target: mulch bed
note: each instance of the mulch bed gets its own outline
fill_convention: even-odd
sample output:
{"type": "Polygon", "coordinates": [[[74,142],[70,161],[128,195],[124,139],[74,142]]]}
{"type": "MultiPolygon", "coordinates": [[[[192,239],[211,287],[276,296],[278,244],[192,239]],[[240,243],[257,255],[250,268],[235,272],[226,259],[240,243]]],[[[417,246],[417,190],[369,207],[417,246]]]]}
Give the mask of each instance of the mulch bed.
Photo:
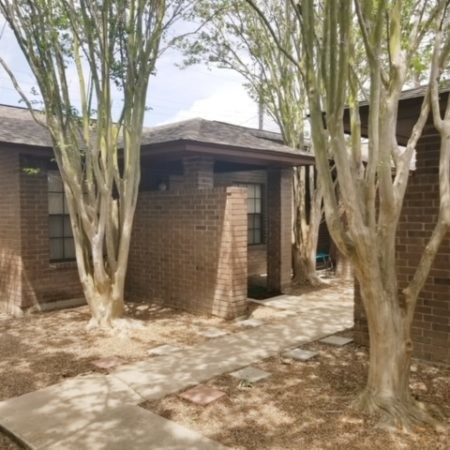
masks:
{"type": "MultiPolygon", "coordinates": [[[[205,407],[197,406],[172,394],[158,401],[145,402],[141,406],[197,431],[234,449],[296,449],[380,449],[418,449],[448,450],[450,440],[450,419],[443,420],[445,431],[438,433],[427,427],[408,434],[401,432],[389,432],[378,427],[376,418],[359,415],[351,409],[351,403],[357,393],[364,386],[367,370],[367,349],[351,344],[339,349],[315,342],[301,348],[319,351],[319,356],[306,363],[287,360],[279,356],[268,359],[254,366],[272,373],[272,377],[249,386],[241,383],[227,374],[208,380],[207,385],[225,391],[227,396],[205,407]]],[[[414,395],[421,401],[438,405],[445,417],[450,418],[450,368],[415,361],[412,367],[411,386],[414,395]]]]}

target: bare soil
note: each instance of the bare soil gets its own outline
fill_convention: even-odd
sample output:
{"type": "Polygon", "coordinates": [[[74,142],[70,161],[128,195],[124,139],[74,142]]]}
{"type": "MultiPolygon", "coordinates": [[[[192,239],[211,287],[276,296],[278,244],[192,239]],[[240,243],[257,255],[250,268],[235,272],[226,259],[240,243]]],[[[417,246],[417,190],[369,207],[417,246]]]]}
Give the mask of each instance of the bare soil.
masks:
{"type": "Polygon", "coordinates": [[[206,384],[226,392],[227,396],[205,407],[197,406],[172,394],[158,401],[145,402],[141,406],[193,429],[234,449],[252,449],[256,450],[271,449],[313,450],[326,449],[360,449],[389,450],[393,449],[448,450],[450,446],[450,369],[415,361],[412,367],[411,386],[414,395],[421,401],[438,406],[447,419],[443,419],[444,431],[438,433],[429,428],[418,429],[411,433],[396,431],[389,432],[378,427],[376,419],[356,414],[350,406],[357,393],[363,387],[367,371],[367,349],[352,344],[339,349],[315,342],[301,348],[319,351],[319,356],[306,363],[289,360],[279,356],[268,359],[254,366],[273,374],[269,379],[250,385],[242,384],[227,374],[211,379],[206,384]]]}

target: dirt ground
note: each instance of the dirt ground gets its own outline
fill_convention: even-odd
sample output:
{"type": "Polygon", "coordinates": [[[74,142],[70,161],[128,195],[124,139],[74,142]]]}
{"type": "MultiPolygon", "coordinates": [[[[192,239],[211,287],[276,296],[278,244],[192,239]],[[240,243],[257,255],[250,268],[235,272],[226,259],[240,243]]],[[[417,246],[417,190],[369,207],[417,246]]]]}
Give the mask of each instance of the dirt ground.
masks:
{"type": "MultiPolygon", "coordinates": [[[[231,332],[243,330],[234,322],[228,322],[218,318],[198,316],[159,305],[139,303],[128,303],[127,308],[127,316],[142,321],[143,328],[129,331],[128,336],[113,335],[103,331],[85,331],[90,316],[87,306],[15,318],[0,315],[0,401],[52,385],[83,373],[106,371],[93,366],[92,362],[101,358],[119,358],[125,363],[151,358],[147,353],[151,348],[164,344],[183,346],[195,345],[207,339],[198,335],[199,331],[215,327],[231,332]]],[[[13,450],[21,448],[0,431],[0,450],[13,450]]],[[[261,315],[272,321],[283,318],[279,311],[260,307],[265,311],[261,315]]]]}
{"type": "Polygon", "coordinates": [[[365,349],[352,344],[342,348],[335,348],[317,342],[301,347],[320,352],[315,359],[305,363],[297,362],[280,357],[271,358],[253,366],[272,373],[271,378],[251,385],[243,385],[229,375],[219,376],[205,383],[226,392],[227,396],[205,407],[197,406],[172,394],[158,401],[146,402],[142,406],[174,421],[193,429],[234,449],[313,450],[325,449],[416,450],[449,450],[450,443],[450,369],[415,361],[412,367],[411,386],[414,395],[421,401],[437,405],[445,416],[444,423],[445,432],[437,433],[430,429],[421,429],[412,434],[398,432],[390,433],[375,426],[375,420],[358,415],[351,410],[351,401],[364,384],[367,367],[367,353],[365,349]]]}
{"type": "MultiPolygon", "coordinates": [[[[114,335],[103,331],[85,331],[90,316],[87,306],[15,318],[0,315],[0,401],[55,384],[66,378],[89,372],[102,371],[91,364],[96,359],[113,357],[122,359],[124,364],[149,358],[147,352],[152,348],[165,343],[184,347],[197,344],[206,340],[197,332],[211,328],[218,328],[232,333],[245,329],[235,321],[227,321],[214,317],[199,316],[155,304],[141,303],[128,303],[127,308],[127,316],[142,321],[142,328],[131,330],[127,336],[114,335]]],[[[260,320],[264,323],[272,323],[286,318],[285,311],[258,305],[250,305],[248,316],[260,320]]]]}
{"type": "Polygon", "coordinates": [[[100,330],[86,331],[85,327],[89,319],[89,312],[86,306],[41,314],[20,318],[0,318],[0,400],[13,397],[57,383],[66,378],[93,371],[102,371],[91,364],[98,358],[120,358],[125,363],[149,358],[147,353],[151,348],[164,344],[187,346],[196,344],[205,340],[198,332],[215,326],[232,332],[237,328],[235,324],[216,318],[201,317],[157,305],[141,304],[127,304],[128,316],[142,321],[143,328],[130,330],[127,336],[116,335],[100,330]]]}

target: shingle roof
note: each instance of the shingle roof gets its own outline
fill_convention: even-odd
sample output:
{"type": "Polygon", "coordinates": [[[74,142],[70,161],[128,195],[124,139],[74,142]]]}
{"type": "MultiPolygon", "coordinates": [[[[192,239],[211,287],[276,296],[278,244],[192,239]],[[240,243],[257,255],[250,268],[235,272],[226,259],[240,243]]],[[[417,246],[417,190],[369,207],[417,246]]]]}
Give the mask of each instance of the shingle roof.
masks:
{"type": "Polygon", "coordinates": [[[29,145],[43,147],[52,147],[52,142],[50,136],[47,130],[34,121],[28,109],[5,105],[0,105],[0,142],[29,145]]]}
{"type": "Polygon", "coordinates": [[[239,126],[217,121],[212,121],[199,118],[179,122],[145,129],[143,134],[142,145],[155,145],[169,142],[186,141],[241,148],[246,148],[264,151],[277,151],[292,154],[310,156],[308,152],[301,152],[283,144],[281,135],[277,133],[239,126]]]}
{"type": "MultiPolygon", "coordinates": [[[[408,89],[402,91],[400,97],[400,101],[412,99],[423,98],[428,89],[428,85],[426,84],[414,88],[408,89]]],[[[450,91],[450,80],[441,80],[439,87],[439,93],[442,94],[446,93],[450,91]]],[[[358,105],[363,106],[369,106],[369,101],[363,101],[358,105]]]]}
{"type": "MultiPolygon", "coordinates": [[[[147,146],[179,141],[193,142],[266,151],[277,151],[292,154],[310,156],[307,152],[299,152],[283,144],[280,133],[265,131],[214,121],[197,118],[180,122],[149,128],[144,128],[142,145],[147,146]]],[[[36,123],[27,109],[23,108],[5,105],[0,105],[0,142],[35,146],[40,147],[51,147],[52,143],[48,131],[36,123]]]]}

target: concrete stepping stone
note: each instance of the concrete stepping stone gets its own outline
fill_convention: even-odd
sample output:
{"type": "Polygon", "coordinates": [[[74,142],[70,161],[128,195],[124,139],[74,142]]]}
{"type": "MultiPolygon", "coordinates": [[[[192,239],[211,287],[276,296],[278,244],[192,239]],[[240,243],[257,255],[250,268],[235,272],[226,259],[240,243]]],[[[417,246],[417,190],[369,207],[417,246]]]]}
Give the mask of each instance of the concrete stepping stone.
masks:
{"type": "Polygon", "coordinates": [[[237,325],[241,327],[247,327],[254,328],[263,325],[263,322],[259,320],[255,319],[247,319],[245,320],[241,320],[237,321],[237,325]]]}
{"type": "Polygon", "coordinates": [[[229,333],[223,330],[218,329],[214,328],[210,328],[210,329],[203,330],[198,333],[200,336],[208,338],[216,338],[224,336],[229,334],[229,333]]]}
{"type": "Polygon", "coordinates": [[[178,395],[181,398],[189,401],[197,405],[205,406],[225,396],[225,392],[219,390],[203,384],[200,384],[195,387],[188,390],[178,395]]]}
{"type": "Polygon", "coordinates": [[[225,450],[229,448],[194,431],[137,406],[124,405],[114,409],[107,409],[91,423],[74,433],[66,433],[65,439],[60,440],[52,445],[38,448],[49,450],[122,450],[126,449],[141,450],[157,449],[162,450],[225,450]]]}
{"type": "Polygon", "coordinates": [[[288,358],[304,362],[309,360],[313,358],[318,355],[318,352],[314,352],[297,348],[292,350],[291,350],[283,354],[283,356],[288,358]]]}
{"type": "MultiPolygon", "coordinates": [[[[77,432],[82,436],[89,425],[97,423],[98,417],[110,408],[124,407],[130,404],[135,405],[142,401],[141,397],[124,383],[114,377],[96,374],[76,377],[50,387],[0,402],[0,425],[27,443],[32,449],[47,450],[54,444],[77,432]]],[[[111,449],[100,440],[97,444],[87,448],[95,449],[106,448],[111,449]]],[[[114,433],[109,432],[104,435],[103,439],[114,433]]],[[[66,447],[54,446],[59,450],[66,447]]],[[[120,422],[111,422],[118,426],[120,422]]],[[[74,447],[80,450],[84,447],[74,447]]]]}
{"type": "Polygon", "coordinates": [[[247,381],[253,383],[263,380],[271,376],[270,373],[251,366],[247,367],[231,373],[231,376],[240,380],[247,381]]]}
{"type": "Polygon", "coordinates": [[[181,348],[179,347],[168,344],[164,344],[153,348],[151,349],[147,352],[149,356],[161,356],[170,354],[181,350],[181,348]]]}
{"type": "Polygon", "coordinates": [[[352,340],[354,339],[340,336],[329,336],[325,338],[320,340],[319,342],[335,346],[339,346],[340,347],[348,344],[354,341],[352,340]]]}
{"type": "Polygon", "coordinates": [[[106,358],[101,358],[97,360],[92,361],[91,364],[98,368],[107,370],[115,368],[125,363],[126,362],[122,359],[117,357],[104,357],[106,358]]]}

